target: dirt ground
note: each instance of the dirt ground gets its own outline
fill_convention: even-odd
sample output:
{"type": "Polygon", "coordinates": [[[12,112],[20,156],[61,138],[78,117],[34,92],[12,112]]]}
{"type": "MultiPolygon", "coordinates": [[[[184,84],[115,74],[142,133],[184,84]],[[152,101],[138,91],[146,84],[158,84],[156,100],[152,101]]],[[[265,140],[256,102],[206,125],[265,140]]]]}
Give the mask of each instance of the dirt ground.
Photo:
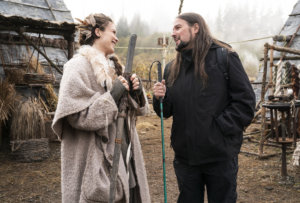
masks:
{"type": "MultiPolygon", "coordinates": [[[[289,180],[287,181],[281,181],[280,170],[281,165],[280,155],[275,156],[267,159],[261,160],[247,152],[257,153],[258,149],[258,144],[252,141],[258,140],[258,135],[254,135],[251,141],[245,140],[242,149],[243,152],[239,156],[238,191],[238,202],[264,202],[293,203],[300,202],[300,179],[291,164],[291,152],[287,157],[289,180]]],[[[41,162],[27,163],[19,163],[11,160],[6,153],[0,152],[0,202],[9,202],[13,203],[20,202],[50,202],[52,203],[61,202],[60,179],[60,142],[50,142],[51,156],[47,159],[41,162]]],[[[142,146],[148,177],[152,202],[164,202],[161,143],[160,124],[160,119],[154,115],[140,117],[137,126],[142,146]]],[[[170,146],[170,131],[172,119],[164,120],[166,157],[167,194],[168,202],[176,202],[178,194],[177,183],[172,164],[173,158],[173,152],[170,146]]],[[[265,146],[265,154],[280,153],[280,148],[269,147],[265,146]]]]}

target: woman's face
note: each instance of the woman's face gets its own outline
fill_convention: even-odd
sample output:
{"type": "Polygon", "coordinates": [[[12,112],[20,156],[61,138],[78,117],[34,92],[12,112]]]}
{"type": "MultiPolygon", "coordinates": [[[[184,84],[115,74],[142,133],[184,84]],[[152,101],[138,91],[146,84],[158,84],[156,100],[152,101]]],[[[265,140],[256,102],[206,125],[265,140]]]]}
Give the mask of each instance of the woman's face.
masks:
{"type": "Polygon", "coordinates": [[[96,48],[103,52],[105,55],[106,56],[114,53],[114,49],[116,44],[118,41],[118,39],[116,35],[116,27],[114,23],[110,22],[109,22],[104,31],[99,30],[101,29],[96,29],[95,32],[97,36],[100,36],[100,38],[96,39],[93,46],[96,46],[96,48]]]}

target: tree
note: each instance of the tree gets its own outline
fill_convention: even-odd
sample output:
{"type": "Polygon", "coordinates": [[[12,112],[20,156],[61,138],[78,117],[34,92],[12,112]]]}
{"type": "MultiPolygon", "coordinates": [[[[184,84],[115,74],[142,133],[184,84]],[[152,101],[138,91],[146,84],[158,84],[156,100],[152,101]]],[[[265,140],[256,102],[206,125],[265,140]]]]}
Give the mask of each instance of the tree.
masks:
{"type": "Polygon", "coordinates": [[[127,18],[124,16],[122,16],[119,20],[117,24],[116,30],[117,28],[117,36],[118,38],[125,37],[129,36],[130,34],[129,26],[128,25],[127,18]]]}
{"type": "Polygon", "coordinates": [[[142,21],[140,16],[139,14],[135,14],[130,24],[130,27],[131,33],[134,33],[138,35],[139,36],[144,36],[149,35],[149,31],[150,31],[149,27],[147,23],[142,21]]]}

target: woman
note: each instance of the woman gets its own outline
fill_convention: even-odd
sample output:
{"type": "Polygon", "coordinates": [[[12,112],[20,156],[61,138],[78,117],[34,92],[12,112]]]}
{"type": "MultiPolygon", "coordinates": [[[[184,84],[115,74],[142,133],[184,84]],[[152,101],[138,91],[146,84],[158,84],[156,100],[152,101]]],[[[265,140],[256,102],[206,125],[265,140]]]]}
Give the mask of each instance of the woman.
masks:
{"type": "Polygon", "coordinates": [[[122,75],[122,67],[114,54],[114,48],[118,40],[116,36],[116,27],[110,18],[102,14],[91,14],[84,21],[80,21],[80,48],[75,56],[64,65],[64,72],[60,86],[58,106],[55,115],[52,126],[55,132],[62,141],[61,150],[62,188],[62,202],[108,202],[110,182],[109,176],[112,166],[112,159],[114,151],[119,100],[123,94],[135,95],[135,97],[128,96],[129,100],[128,110],[123,135],[122,149],[119,166],[115,202],[150,202],[150,197],[142,153],[140,144],[135,126],[136,116],[145,114],[148,110],[148,104],[140,82],[134,73],[130,78],[133,87],[129,89],[129,84],[122,75]]]}

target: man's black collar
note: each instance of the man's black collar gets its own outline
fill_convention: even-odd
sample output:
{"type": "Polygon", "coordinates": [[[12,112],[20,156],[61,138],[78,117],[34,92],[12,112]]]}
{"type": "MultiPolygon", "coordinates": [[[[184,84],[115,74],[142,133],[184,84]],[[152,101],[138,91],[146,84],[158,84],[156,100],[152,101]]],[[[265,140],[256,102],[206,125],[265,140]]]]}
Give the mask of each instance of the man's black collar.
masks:
{"type": "MultiPolygon", "coordinates": [[[[193,49],[185,49],[187,50],[183,50],[182,49],[181,54],[183,60],[192,61],[192,59],[193,49]]],[[[214,49],[222,47],[221,46],[213,42],[212,43],[210,49],[214,49]]]]}
{"type": "Polygon", "coordinates": [[[186,49],[188,50],[183,50],[181,53],[182,59],[184,59],[190,61],[192,60],[192,49],[186,49]]]}

